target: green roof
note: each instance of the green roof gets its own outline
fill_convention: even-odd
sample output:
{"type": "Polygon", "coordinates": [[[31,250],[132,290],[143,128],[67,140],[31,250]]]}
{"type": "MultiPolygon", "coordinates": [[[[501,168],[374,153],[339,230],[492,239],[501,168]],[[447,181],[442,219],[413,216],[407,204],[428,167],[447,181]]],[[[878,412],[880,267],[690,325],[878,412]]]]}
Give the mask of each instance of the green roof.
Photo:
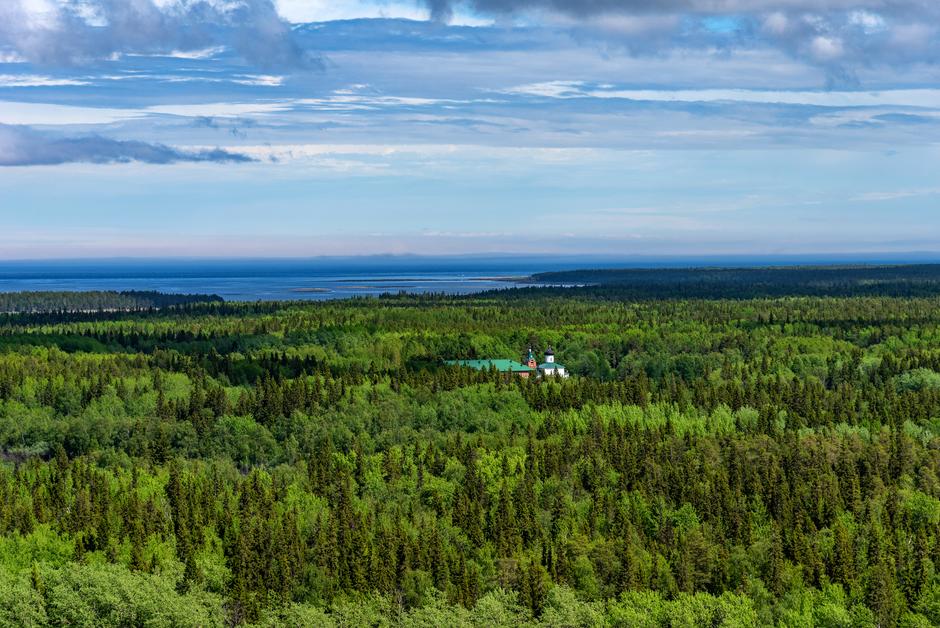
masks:
{"type": "Polygon", "coordinates": [[[534,370],[527,366],[516,361],[507,359],[486,359],[482,360],[449,360],[444,363],[448,365],[452,365],[461,366],[483,371],[493,368],[501,372],[531,372],[534,370]]]}
{"type": "Polygon", "coordinates": [[[543,363],[538,366],[538,368],[543,370],[560,369],[564,369],[565,367],[558,363],[543,363]]]}

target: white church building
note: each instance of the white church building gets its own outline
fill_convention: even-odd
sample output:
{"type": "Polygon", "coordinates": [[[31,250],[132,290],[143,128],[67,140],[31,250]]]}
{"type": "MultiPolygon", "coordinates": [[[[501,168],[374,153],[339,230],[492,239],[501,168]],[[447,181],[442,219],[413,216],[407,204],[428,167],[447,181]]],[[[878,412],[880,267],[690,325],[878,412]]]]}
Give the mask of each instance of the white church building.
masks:
{"type": "Polygon", "coordinates": [[[556,362],[553,349],[549,346],[546,350],[544,356],[544,363],[537,364],[534,354],[531,348],[529,349],[527,365],[536,371],[539,376],[544,377],[556,377],[567,378],[568,375],[564,366],[556,362]]]}

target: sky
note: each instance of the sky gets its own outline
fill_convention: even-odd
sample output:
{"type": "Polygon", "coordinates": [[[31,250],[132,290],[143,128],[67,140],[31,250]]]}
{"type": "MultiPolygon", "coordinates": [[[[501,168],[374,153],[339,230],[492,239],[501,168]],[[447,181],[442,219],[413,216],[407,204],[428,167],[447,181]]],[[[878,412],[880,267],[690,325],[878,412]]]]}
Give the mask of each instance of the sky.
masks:
{"type": "Polygon", "coordinates": [[[928,0],[0,0],[0,259],[202,256],[209,257],[306,257],[323,255],[516,253],[661,256],[940,252],[940,1],[928,0]]]}

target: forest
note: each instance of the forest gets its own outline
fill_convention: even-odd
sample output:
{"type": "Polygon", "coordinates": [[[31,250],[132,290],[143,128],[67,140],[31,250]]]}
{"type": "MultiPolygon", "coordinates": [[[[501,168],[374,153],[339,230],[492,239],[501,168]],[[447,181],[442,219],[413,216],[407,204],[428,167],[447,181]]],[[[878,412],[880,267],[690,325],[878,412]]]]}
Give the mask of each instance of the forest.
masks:
{"type": "Polygon", "coordinates": [[[603,288],[523,290],[467,297],[401,295],[345,301],[262,303],[189,302],[141,311],[92,311],[73,307],[0,316],[0,626],[717,626],[928,627],[940,620],[940,296],[840,295],[713,295],[707,298],[626,298],[603,288]],[[573,376],[566,380],[524,380],[442,364],[448,359],[513,358],[550,345],[573,376]]]}
{"type": "Polygon", "coordinates": [[[118,311],[135,311],[168,307],[190,303],[221,302],[221,298],[215,295],[185,294],[168,294],[151,291],[98,291],[76,292],[58,291],[60,292],[0,292],[0,314],[20,313],[53,312],[118,311]]]}
{"type": "Polygon", "coordinates": [[[629,299],[672,298],[762,298],[792,296],[877,296],[924,297],[940,295],[940,264],[908,264],[897,265],[788,266],[741,268],[643,268],[583,270],[536,273],[526,280],[536,287],[535,293],[547,286],[565,286],[572,287],[583,296],[629,299]]]}

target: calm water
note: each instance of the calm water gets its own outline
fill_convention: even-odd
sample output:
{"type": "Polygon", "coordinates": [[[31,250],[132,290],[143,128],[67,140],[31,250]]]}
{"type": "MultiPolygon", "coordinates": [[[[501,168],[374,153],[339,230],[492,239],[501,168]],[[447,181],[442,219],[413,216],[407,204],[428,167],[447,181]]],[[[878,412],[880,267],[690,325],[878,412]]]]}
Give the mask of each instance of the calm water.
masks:
{"type": "MultiPolygon", "coordinates": [[[[152,290],[168,293],[190,293],[215,294],[231,301],[284,300],[296,299],[319,300],[381,295],[385,293],[431,293],[466,294],[521,285],[515,280],[547,268],[543,265],[535,266],[525,261],[514,263],[510,260],[483,260],[440,263],[433,260],[388,260],[330,262],[264,261],[158,261],[56,262],[0,262],[0,292],[23,291],[152,290]]],[[[566,268],[570,266],[549,265],[550,268],[566,268]]]]}
{"type": "MultiPolygon", "coordinates": [[[[816,263],[898,263],[927,261],[928,254],[908,254],[901,256],[795,256],[667,258],[620,258],[581,256],[484,256],[438,258],[428,257],[388,256],[352,258],[320,258],[303,260],[158,260],[48,261],[0,261],[0,292],[21,291],[151,290],[169,293],[215,294],[232,301],[283,300],[301,299],[319,300],[381,295],[387,292],[466,294],[521,285],[518,280],[537,272],[598,268],[782,265],[816,263]]],[[[929,254],[931,261],[937,261],[937,254],[929,254]]]]}

